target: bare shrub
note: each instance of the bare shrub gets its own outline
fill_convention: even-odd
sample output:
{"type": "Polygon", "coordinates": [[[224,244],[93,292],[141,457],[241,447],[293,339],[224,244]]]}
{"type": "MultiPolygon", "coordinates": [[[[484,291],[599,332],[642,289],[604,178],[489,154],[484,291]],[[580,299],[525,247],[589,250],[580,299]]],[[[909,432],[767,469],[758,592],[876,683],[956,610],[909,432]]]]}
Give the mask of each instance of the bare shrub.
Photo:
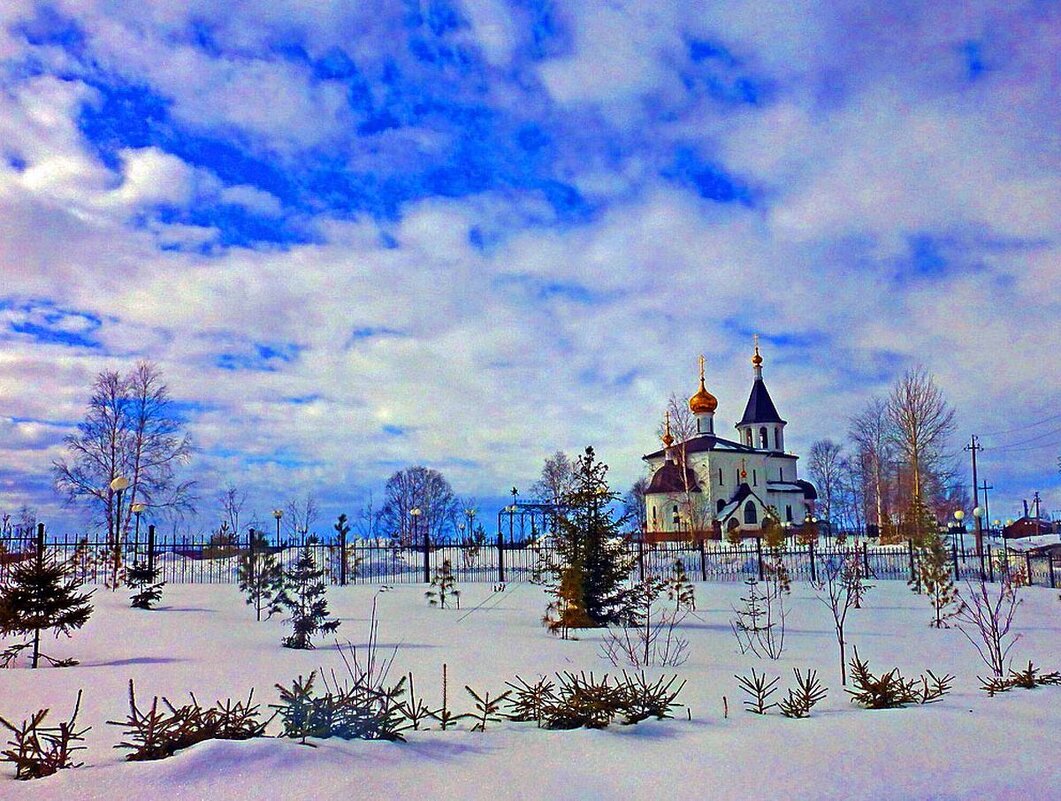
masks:
{"type": "Polygon", "coordinates": [[[1017,598],[1014,586],[1008,575],[1004,573],[997,584],[992,587],[982,576],[977,580],[967,580],[965,596],[956,615],[958,629],[975,648],[994,676],[999,678],[1005,675],[1007,655],[1022,635],[1011,633],[1012,624],[1017,609],[1023,601],[1017,598]]]}

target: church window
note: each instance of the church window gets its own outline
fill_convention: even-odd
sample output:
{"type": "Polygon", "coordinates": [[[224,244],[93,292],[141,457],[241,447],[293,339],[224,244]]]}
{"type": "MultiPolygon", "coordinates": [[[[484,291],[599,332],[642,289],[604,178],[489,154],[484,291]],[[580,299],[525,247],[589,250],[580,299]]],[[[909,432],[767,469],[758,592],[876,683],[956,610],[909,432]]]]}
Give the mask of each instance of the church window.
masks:
{"type": "Polygon", "coordinates": [[[791,505],[786,505],[786,519],[788,522],[792,522],[793,518],[792,508],[791,505]]]}
{"type": "Polygon", "coordinates": [[[779,480],[783,481],[784,479],[783,471],[783,467],[779,467],[779,480]]]}
{"type": "Polygon", "coordinates": [[[722,510],[725,506],[725,500],[720,498],[717,502],[717,512],[721,512],[722,510]]]}
{"type": "Polygon", "coordinates": [[[757,486],[757,472],[754,468],[753,471],[753,475],[752,473],[753,481],[753,486],[757,486]]]}
{"type": "Polygon", "coordinates": [[[722,468],[718,468],[718,482],[720,486],[723,484],[723,473],[722,468]]]}
{"type": "Polygon", "coordinates": [[[760,428],[759,432],[759,436],[760,448],[765,450],[769,447],[768,443],[767,434],[767,430],[765,426],[760,428]]]}
{"type": "Polygon", "coordinates": [[[655,505],[654,504],[651,508],[653,525],[655,527],[657,516],[657,510],[655,505]]]}
{"type": "Polygon", "coordinates": [[[744,520],[745,524],[754,524],[758,523],[756,507],[752,501],[748,501],[744,509],[744,520]]]}
{"type": "Polygon", "coordinates": [[[780,431],[781,431],[780,427],[775,427],[774,432],[774,440],[775,450],[781,451],[780,431]]]}

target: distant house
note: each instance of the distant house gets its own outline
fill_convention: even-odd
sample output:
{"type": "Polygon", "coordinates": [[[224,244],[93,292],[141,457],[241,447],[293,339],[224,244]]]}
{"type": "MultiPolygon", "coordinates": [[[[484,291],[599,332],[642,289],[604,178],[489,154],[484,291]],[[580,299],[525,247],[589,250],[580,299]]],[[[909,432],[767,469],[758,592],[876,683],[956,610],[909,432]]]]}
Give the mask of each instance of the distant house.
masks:
{"type": "Polygon", "coordinates": [[[1056,533],[1055,524],[1049,521],[1035,519],[1025,516],[1016,520],[1011,524],[1003,528],[1002,535],[1004,539],[1022,539],[1028,537],[1050,535],[1056,533]]]}

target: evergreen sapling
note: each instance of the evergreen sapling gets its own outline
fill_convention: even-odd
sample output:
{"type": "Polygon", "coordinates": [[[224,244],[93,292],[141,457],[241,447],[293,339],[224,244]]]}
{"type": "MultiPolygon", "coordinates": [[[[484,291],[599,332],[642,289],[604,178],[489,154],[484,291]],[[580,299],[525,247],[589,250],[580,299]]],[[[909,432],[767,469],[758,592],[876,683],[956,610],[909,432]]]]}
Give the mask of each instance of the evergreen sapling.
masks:
{"type": "Polygon", "coordinates": [[[428,600],[430,605],[446,609],[447,599],[452,599],[456,604],[456,608],[460,609],[460,591],[456,589],[456,581],[452,571],[451,562],[447,559],[440,568],[436,569],[431,582],[431,589],[425,592],[425,596],[428,600]]]}
{"type": "Polygon", "coordinates": [[[164,582],[158,581],[161,574],[160,568],[149,563],[136,560],[127,570],[126,579],[128,586],[135,591],[131,598],[131,607],[150,611],[161,599],[164,582]]]}
{"type": "Polygon", "coordinates": [[[333,633],[339,628],[340,620],[327,620],[330,616],[327,606],[324,568],[317,567],[312,548],[319,541],[312,535],[299,550],[298,559],[292,568],[284,571],[284,587],[275,601],[290,612],[290,617],[285,621],[292,625],[292,634],[282,640],[283,647],[298,649],[313,649],[312,639],[314,635],[333,633]]]}
{"type": "Polygon", "coordinates": [[[263,610],[268,618],[282,611],[279,600],[283,588],[284,578],[282,569],[275,555],[269,552],[264,533],[250,530],[250,544],[247,554],[240,558],[237,568],[238,589],[246,596],[246,603],[254,607],[256,612],[256,618],[260,623],[263,610]]]}
{"type": "Polygon", "coordinates": [[[53,630],[57,638],[61,633],[68,636],[87,622],[93,609],[89,600],[92,592],[80,593],[81,583],[74,574],[74,569],[70,563],[45,554],[43,523],[38,531],[35,557],[14,565],[0,589],[0,637],[27,636],[29,640],[7,647],[0,655],[0,666],[9,667],[24,649],[31,649],[31,668],[37,668],[41,656],[54,666],[68,666],[77,664],[76,659],[56,660],[40,652],[40,640],[42,631],[53,630]]]}
{"type": "Polygon", "coordinates": [[[679,558],[675,560],[671,575],[666,582],[668,599],[675,602],[675,612],[684,609],[691,611],[695,610],[695,590],[686,573],[683,561],[679,558]]]}

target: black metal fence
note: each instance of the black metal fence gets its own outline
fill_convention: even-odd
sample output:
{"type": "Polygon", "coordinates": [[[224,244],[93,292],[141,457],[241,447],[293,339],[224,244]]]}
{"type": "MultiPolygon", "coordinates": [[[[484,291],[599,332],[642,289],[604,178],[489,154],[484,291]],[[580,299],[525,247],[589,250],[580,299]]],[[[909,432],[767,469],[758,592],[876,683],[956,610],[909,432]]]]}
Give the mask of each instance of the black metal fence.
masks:
{"type": "MultiPolygon", "coordinates": [[[[402,546],[388,541],[348,540],[308,541],[303,539],[256,547],[275,555],[283,567],[293,564],[301,547],[309,547],[317,564],[323,566],[330,581],[336,584],[426,583],[447,560],[458,583],[532,581],[548,563],[553,550],[548,540],[509,542],[500,537],[489,543],[402,546]]],[[[718,541],[647,544],[633,539],[625,542],[639,576],[669,574],[678,559],[692,581],[741,581],[750,577],[762,577],[773,560],[780,559],[793,581],[815,580],[831,560],[857,555],[869,576],[878,580],[915,580],[920,554],[910,543],[886,545],[828,540],[807,544],[788,541],[779,549],[767,549],[759,538],[736,545],[718,541]]],[[[172,584],[197,583],[236,584],[239,560],[250,552],[247,538],[191,538],[155,540],[153,530],[123,542],[118,562],[150,561],[161,570],[161,579],[172,584]]],[[[983,555],[951,549],[952,574],[959,580],[983,575],[992,581],[1006,571],[1031,584],[1056,588],[1061,580],[1061,558],[986,546],[983,555]]],[[[57,558],[72,562],[81,581],[101,585],[115,568],[115,550],[104,537],[47,536],[44,548],[57,558]]],[[[14,565],[35,555],[36,537],[0,537],[0,581],[14,565]]]]}

